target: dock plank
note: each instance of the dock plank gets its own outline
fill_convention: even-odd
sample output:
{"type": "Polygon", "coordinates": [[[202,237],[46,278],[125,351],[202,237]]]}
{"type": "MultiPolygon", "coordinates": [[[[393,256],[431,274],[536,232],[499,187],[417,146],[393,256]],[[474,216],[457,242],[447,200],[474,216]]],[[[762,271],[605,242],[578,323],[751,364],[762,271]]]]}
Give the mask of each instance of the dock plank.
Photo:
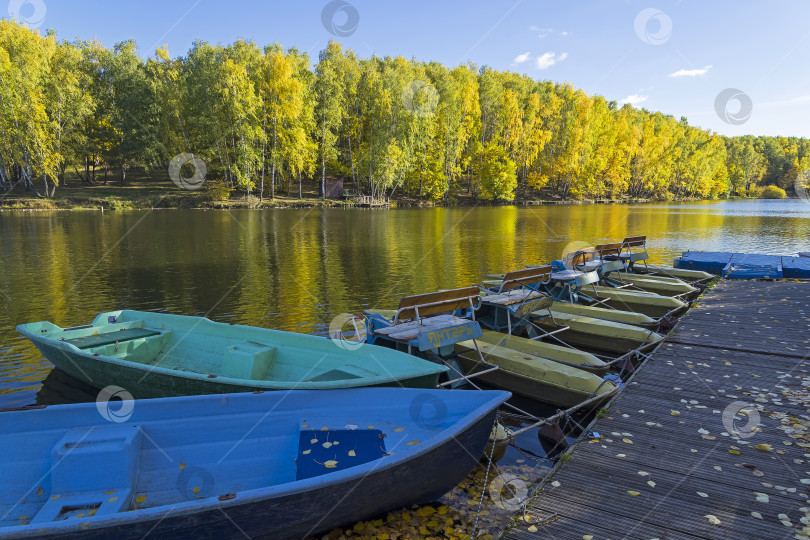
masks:
{"type": "Polygon", "coordinates": [[[592,428],[602,436],[581,441],[569,458],[528,504],[537,532],[528,532],[528,524],[521,523],[505,534],[506,539],[563,538],[684,538],[688,539],[793,538],[810,518],[810,445],[803,436],[810,432],[810,349],[809,342],[810,283],[729,281],[717,285],[684,317],[667,342],[647,362],[592,428]],[[743,407],[750,415],[736,414],[743,407]]]}

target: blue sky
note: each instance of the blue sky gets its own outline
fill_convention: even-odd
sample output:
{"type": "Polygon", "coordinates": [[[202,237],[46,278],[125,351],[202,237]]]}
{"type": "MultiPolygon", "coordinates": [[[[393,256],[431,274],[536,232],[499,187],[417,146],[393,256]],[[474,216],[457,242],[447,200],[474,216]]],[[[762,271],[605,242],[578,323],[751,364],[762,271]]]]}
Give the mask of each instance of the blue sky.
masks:
{"type": "MultiPolygon", "coordinates": [[[[430,1],[340,0],[346,2],[331,20],[339,30],[355,12],[358,22],[351,34],[337,39],[363,57],[396,55],[453,66],[467,62],[525,73],[535,79],[568,82],[586,92],[679,117],[686,116],[691,124],[729,135],[751,134],[764,135],[810,136],[810,4],[804,0],[771,2],[749,1],[672,2],[604,1],[430,1]],[[716,105],[717,96],[735,96],[716,105]]],[[[146,57],[159,45],[167,43],[172,56],[183,56],[195,39],[227,44],[241,38],[263,45],[274,42],[308,51],[313,59],[334,35],[324,26],[321,15],[328,2],[321,0],[278,1],[146,0],[126,2],[82,0],[10,0],[9,11],[44,28],[54,28],[60,38],[98,38],[106,47],[132,36],[146,57]]]]}

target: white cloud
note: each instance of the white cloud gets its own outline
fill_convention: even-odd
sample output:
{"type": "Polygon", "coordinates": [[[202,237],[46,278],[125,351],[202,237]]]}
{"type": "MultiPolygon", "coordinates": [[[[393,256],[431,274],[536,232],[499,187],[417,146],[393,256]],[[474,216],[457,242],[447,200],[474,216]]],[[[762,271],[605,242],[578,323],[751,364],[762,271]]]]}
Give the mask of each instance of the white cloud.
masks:
{"type": "Polygon", "coordinates": [[[539,56],[536,60],[536,65],[538,69],[546,69],[556,64],[565,60],[568,56],[568,54],[564,52],[557,56],[556,52],[547,52],[539,56]]]}
{"type": "Polygon", "coordinates": [[[676,78],[677,77],[692,77],[705,75],[712,67],[712,65],[708,65],[700,69],[696,69],[688,70],[682,69],[675,72],[669,74],[668,77],[676,78]]]}
{"type": "Polygon", "coordinates": [[[647,100],[649,98],[646,95],[632,94],[621,100],[620,103],[623,104],[637,105],[647,100]]]}
{"type": "Polygon", "coordinates": [[[537,31],[540,29],[537,26],[533,25],[532,24],[529,28],[529,30],[535,32],[533,31],[537,31]]]}
{"type": "Polygon", "coordinates": [[[564,37],[569,35],[570,33],[566,31],[563,31],[559,33],[559,35],[564,37]]]}
{"type": "Polygon", "coordinates": [[[514,58],[513,63],[517,64],[521,64],[524,63],[530,59],[530,52],[527,51],[527,52],[520,54],[514,58]]]}

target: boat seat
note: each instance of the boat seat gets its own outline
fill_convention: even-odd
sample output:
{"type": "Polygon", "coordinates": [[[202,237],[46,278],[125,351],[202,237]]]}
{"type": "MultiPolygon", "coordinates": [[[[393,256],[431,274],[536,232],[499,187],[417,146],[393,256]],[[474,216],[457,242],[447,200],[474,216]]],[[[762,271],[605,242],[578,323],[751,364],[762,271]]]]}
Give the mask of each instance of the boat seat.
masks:
{"type": "Polygon", "coordinates": [[[224,354],[220,376],[243,379],[265,380],[268,376],[276,354],[276,348],[255,342],[245,341],[227,348],[224,354]]]}
{"type": "Polygon", "coordinates": [[[109,515],[128,510],[137,480],[142,434],[139,426],[130,424],[75,428],[70,429],[55,446],[51,453],[50,497],[32,520],[32,524],[49,522],[79,515],[109,515]]]}
{"type": "Polygon", "coordinates": [[[120,342],[153,336],[160,335],[162,331],[145,328],[125,328],[120,330],[69,339],[65,339],[64,342],[71,344],[82,350],[120,342]]]}

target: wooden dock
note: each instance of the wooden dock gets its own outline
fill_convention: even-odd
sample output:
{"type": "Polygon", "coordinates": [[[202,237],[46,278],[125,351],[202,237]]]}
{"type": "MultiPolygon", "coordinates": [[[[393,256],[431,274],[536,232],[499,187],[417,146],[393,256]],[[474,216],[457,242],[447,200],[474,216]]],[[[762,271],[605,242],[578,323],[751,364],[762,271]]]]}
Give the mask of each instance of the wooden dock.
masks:
{"type": "Polygon", "coordinates": [[[810,528],[810,447],[810,379],[807,362],[810,355],[810,283],[772,282],[725,281],[709,291],[683,319],[669,339],[645,365],[592,428],[602,439],[584,439],[529,504],[530,524],[521,521],[504,536],[509,540],[547,539],[743,539],[807,538],[810,528]]]}

